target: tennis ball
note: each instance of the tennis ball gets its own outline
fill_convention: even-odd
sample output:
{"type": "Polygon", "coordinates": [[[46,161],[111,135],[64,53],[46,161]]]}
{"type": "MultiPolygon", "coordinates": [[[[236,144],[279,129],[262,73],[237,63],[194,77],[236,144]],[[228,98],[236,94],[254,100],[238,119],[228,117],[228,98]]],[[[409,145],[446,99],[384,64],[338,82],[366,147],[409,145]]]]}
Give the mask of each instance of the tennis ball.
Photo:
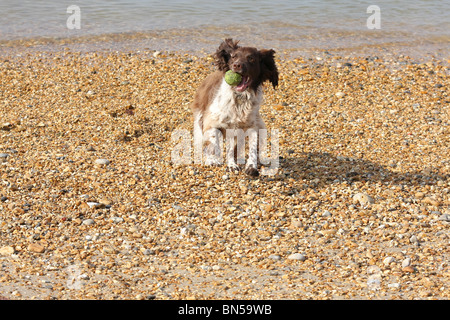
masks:
{"type": "Polygon", "coordinates": [[[238,73],[233,72],[232,70],[228,70],[225,74],[225,82],[231,86],[235,86],[239,84],[242,80],[242,76],[238,73]]]}

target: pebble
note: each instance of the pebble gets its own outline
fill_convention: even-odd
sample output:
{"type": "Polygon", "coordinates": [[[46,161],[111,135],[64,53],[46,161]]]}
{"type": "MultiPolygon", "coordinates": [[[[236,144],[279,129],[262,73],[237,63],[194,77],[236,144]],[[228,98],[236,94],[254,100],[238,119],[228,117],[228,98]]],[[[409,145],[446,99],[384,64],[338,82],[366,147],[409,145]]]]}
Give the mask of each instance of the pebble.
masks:
{"type": "Polygon", "coordinates": [[[95,159],[95,164],[100,165],[98,166],[109,165],[110,163],[111,162],[107,159],[97,159],[96,161],[95,159]]]}
{"type": "Polygon", "coordinates": [[[83,220],[82,224],[85,225],[93,225],[95,223],[93,219],[85,219],[87,220],[83,220]]]}
{"type": "Polygon", "coordinates": [[[113,201],[109,199],[105,198],[99,200],[99,204],[106,207],[106,208],[110,208],[113,204],[113,201]]]}
{"type": "Polygon", "coordinates": [[[368,266],[366,271],[368,275],[380,274],[381,272],[381,271],[380,267],[379,267],[375,265],[370,265],[372,266],[368,266]]]}
{"type": "Polygon", "coordinates": [[[28,247],[28,250],[35,253],[43,253],[45,251],[45,247],[44,246],[37,243],[30,243],[28,247]]]}
{"type": "Polygon", "coordinates": [[[335,94],[337,96],[335,97],[341,98],[345,96],[345,93],[340,91],[335,94]]]}
{"type": "Polygon", "coordinates": [[[332,215],[330,214],[332,213],[327,210],[326,210],[322,213],[322,217],[331,217],[332,215]]]}
{"type": "Polygon", "coordinates": [[[306,256],[302,254],[298,253],[293,253],[295,254],[290,254],[288,257],[289,260],[295,260],[304,261],[306,260],[306,256]]]}
{"type": "Polygon", "coordinates": [[[105,205],[101,203],[97,202],[86,202],[87,205],[91,208],[97,209],[105,207],[105,205]]]}
{"type": "Polygon", "coordinates": [[[395,261],[394,257],[386,257],[383,261],[384,264],[387,265],[388,265],[395,261]]]}
{"type": "Polygon", "coordinates": [[[375,202],[372,197],[365,193],[358,193],[353,196],[353,202],[354,204],[358,203],[362,206],[367,206],[367,205],[375,203],[375,202]]]}
{"type": "Polygon", "coordinates": [[[155,253],[155,251],[151,249],[143,249],[142,252],[144,255],[154,255],[155,253]]]}
{"type": "Polygon", "coordinates": [[[403,267],[402,270],[403,272],[414,273],[416,271],[414,267],[410,266],[405,266],[407,267],[403,267]]]}
{"type": "Polygon", "coordinates": [[[0,161],[6,162],[7,158],[8,158],[9,154],[5,153],[0,153],[0,161]]]}
{"type": "Polygon", "coordinates": [[[403,260],[402,263],[402,268],[404,268],[410,266],[411,262],[411,259],[409,258],[407,258],[403,260]]]}
{"type": "Polygon", "coordinates": [[[293,229],[295,229],[300,228],[304,226],[302,222],[303,221],[297,220],[292,220],[291,223],[290,227],[293,229]]]}
{"type": "Polygon", "coordinates": [[[15,251],[13,247],[9,246],[5,246],[0,248],[0,255],[10,255],[14,253],[15,251]]]}
{"type": "Polygon", "coordinates": [[[273,254],[269,256],[269,259],[276,260],[280,260],[281,259],[280,255],[273,254]]]}

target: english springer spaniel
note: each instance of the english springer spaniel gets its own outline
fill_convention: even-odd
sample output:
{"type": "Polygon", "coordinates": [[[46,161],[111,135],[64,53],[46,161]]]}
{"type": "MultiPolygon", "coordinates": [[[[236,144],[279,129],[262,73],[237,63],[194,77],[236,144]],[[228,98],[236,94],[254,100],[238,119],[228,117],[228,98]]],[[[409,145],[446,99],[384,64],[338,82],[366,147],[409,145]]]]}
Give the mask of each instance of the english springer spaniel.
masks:
{"type": "MultiPolygon", "coordinates": [[[[237,130],[249,138],[249,153],[244,172],[251,176],[258,176],[259,172],[257,167],[258,159],[258,130],[266,128],[263,120],[260,115],[259,110],[263,100],[263,90],[262,86],[265,81],[270,81],[275,89],[278,84],[278,71],[274,59],[275,50],[265,49],[258,50],[252,47],[240,47],[237,42],[226,38],[220,45],[214,56],[218,70],[208,76],[199,87],[191,106],[194,117],[194,144],[203,156],[203,145],[205,145],[205,165],[222,165],[222,139],[226,138],[227,144],[227,167],[234,171],[240,169],[235,160],[237,149],[234,143],[237,130]],[[242,80],[237,86],[231,86],[225,82],[224,75],[229,69],[242,75],[242,80]],[[231,134],[231,139],[226,137],[231,134]]],[[[245,162],[245,158],[237,157],[237,163],[245,162]]]]}

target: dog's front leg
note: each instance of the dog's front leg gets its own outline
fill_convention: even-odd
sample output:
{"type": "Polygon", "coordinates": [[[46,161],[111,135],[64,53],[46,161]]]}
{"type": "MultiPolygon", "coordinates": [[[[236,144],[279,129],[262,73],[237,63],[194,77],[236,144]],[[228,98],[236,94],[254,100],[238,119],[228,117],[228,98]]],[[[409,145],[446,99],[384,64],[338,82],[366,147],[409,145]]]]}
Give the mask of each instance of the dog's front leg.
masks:
{"type": "Polygon", "coordinates": [[[215,128],[211,128],[205,132],[204,138],[205,144],[205,165],[220,165],[223,163],[222,154],[222,139],[223,135],[221,131],[215,128]]]}
{"type": "Polygon", "coordinates": [[[258,131],[254,129],[248,129],[247,133],[249,138],[249,154],[248,159],[245,170],[245,173],[251,176],[258,176],[259,174],[257,167],[258,155],[258,131]]]}

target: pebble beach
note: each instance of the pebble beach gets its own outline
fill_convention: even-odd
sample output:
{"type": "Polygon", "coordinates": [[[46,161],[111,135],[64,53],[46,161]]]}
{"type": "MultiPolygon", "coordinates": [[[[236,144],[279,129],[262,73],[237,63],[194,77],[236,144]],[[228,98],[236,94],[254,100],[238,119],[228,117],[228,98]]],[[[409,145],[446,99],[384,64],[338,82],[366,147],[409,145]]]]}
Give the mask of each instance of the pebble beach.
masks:
{"type": "Polygon", "coordinates": [[[404,54],[347,55],[325,50],[306,56],[276,50],[281,82],[276,90],[267,84],[261,113],[267,127],[279,130],[279,167],[276,174],[251,178],[242,173],[228,172],[225,167],[208,167],[193,163],[180,165],[172,162],[173,132],[180,129],[192,131],[191,103],[199,82],[215,69],[209,52],[202,54],[164,51],[159,49],[78,51],[67,48],[46,51],[25,46],[0,55],[0,298],[13,300],[84,299],[164,300],[267,299],[331,299],[446,300],[450,298],[450,102],[449,59],[416,59],[404,54]]]}

